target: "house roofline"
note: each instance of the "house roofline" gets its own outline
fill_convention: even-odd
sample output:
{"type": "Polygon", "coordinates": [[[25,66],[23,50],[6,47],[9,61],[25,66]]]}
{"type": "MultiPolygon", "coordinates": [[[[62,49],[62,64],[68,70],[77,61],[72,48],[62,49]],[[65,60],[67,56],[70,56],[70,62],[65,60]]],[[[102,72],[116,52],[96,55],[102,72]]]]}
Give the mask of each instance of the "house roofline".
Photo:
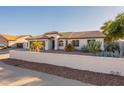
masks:
{"type": "Polygon", "coordinates": [[[1,33],[0,36],[3,37],[8,43],[9,40],[5,38],[1,33]]]}
{"type": "Polygon", "coordinates": [[[105,38],[103,37],[86,37],[82,38],[84,37],[80,38],[76,37],[78,38],[57,38],[60,39],[82,39],[93,38],[105,38]]]}

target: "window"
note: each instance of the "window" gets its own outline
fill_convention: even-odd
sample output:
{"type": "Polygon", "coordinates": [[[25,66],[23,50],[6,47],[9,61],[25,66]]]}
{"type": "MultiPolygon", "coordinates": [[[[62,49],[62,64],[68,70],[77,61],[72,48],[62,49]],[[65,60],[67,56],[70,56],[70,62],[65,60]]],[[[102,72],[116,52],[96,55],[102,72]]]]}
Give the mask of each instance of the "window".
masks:
{"type": "Polygon", "coordinates": [[[64,43],[61,39],[59,42],[59,46],[63,46],[64,44],[64,43]]]}
{"type": "Polygon", "coordinates": [[[66,39],[66,45],[68,45],[68,41],[66,39]]]}
{"type": "Polygon", "coordinates": [[[73,46],[78,47],[79,45],[79,40],[73,40],[72,42],[73,46]]]}
{"type": "Polygon", "coordinates": [[[87,40],[87,44],[89,44],[89,42],[94,41],[96,40],[87,40]]]}

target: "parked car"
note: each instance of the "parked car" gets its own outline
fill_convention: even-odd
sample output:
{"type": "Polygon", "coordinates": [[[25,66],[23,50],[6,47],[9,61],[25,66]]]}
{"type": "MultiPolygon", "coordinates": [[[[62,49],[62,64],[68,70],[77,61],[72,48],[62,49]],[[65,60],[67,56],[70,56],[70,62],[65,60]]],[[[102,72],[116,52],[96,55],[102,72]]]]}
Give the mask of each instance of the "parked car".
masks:
{"type": "Polygon", "coordinates": [[[6,49],[8,47],[1,45],[0,46],[0,50],[6,49]]]}

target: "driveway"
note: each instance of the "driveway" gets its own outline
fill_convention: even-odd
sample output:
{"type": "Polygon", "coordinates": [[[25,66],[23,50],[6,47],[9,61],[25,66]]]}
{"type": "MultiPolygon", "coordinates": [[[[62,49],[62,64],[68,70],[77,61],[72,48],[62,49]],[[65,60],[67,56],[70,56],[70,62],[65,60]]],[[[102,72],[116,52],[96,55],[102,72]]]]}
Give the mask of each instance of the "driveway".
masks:
{"type": "Polygon", "coordinates": [[[64,78],[49,74],[39,72],[26,69],[24,69],[8,65],[4,64],[5,63],[0,62],[0,85],[3,86],[16,86],[20,85],[20,86],[24,85],[37,86],[70,86],[68,85],[73,86],[89,86],[90,84],[83,83],[79,81],[68,79],[64,78]]]}
{"type": "Polygon", "coordinates": [[[9,52],[9,50],[7,49],[3,50],[0,50],[0,54],[8,54],[9,52]]]}
{"type": "MultiPolygon", "coordinates": [[[[75,80],[68,79],[53,75],[45,73],[34,71],[30,70],[17,67],[9,65],[6,64],[0,61],[0,86],[23,86],[21,85],[26,86],[70,86],[68,85],[73,86],[88,86],[92,84],[88,84],[75,80]]],[[[4,59],[9,58],[9,50],[1,50],[0,53],[0,59],[4,59]]]]}
{"type": "Polygon", "coordinates": [[[16,49],[18,48],[15,49],[10,48],[6,49],[0,50],[0,54],[8,54],[10,50],[15,50],[24,51],[28,51],[25,49],[20,48],[16,49]]]}

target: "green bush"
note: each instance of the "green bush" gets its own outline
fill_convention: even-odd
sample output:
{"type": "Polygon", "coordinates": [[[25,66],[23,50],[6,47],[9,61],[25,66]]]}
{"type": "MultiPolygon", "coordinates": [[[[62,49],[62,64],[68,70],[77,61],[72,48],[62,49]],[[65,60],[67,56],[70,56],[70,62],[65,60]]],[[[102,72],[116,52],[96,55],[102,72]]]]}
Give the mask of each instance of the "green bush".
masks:
{"type": "Polygon", "coordinates": [[[119,51],[120,50],[118,45],[114,43],[111,43],[107,44],[107,46],[105,48],[106,51],[119,51]]]}
{"type": "Polygon", "coordinates": [[[101,42],[97,41],[90,41],[87,46],[89,51],[90,52],[95,53],[100,51],[101,49],[101,42]]]}
{"type": "Polygon", "coordinates": [[[69,45],[66,45],[64,49],[66,52],[70,52],[74,51],[74,46],[71,44],[67,44],[69,45]]]}

